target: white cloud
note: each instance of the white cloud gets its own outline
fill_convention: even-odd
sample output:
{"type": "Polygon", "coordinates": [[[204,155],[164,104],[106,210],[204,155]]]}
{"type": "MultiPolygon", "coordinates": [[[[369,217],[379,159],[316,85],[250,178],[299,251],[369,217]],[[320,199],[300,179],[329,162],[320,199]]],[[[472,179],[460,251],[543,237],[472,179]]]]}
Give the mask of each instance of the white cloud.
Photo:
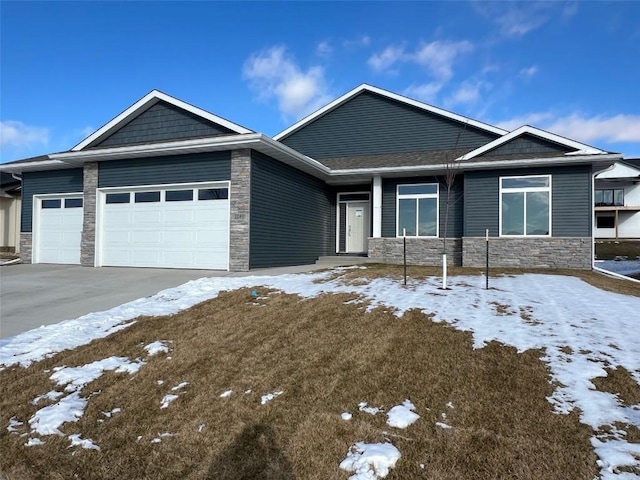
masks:
{"type": "Polygon", "coordinates": [[[429,103],[433,103],[443,86],[442,82],[430,82],[425,84],[417,85],[413,85],[407,88],[403,93],[407,96],[429,103]]]}
{"type": "Polygon", "coordinates": [[[365,47],[370,45],[371,41],[370,37],[366,35],[361,36],[353,39],[347,39],[343,41],[343,47],[347,48],[360,47],[365,47]]]}
{"type": "Polygon", "coordinates": [[[473,51],[474,47],[470,42],[466,41],[451,42],[449,41],[435,41],[430,43],[422,44],[412,56],[412,60],[425,67],[437,78],[443,81],[447,81],[453,76],[453,64],[460,55],[473,51]]]}
{"type": "Polygon", "coordinates": [[[640,115],[628,114],[620,114],[612,116],[600,115],[589,117],[576,113],[563,116],[557,116],[550,112],[539,112],[496,123],[501,127],[511,130],[525,124],[532,125],[572,139],[587,143],[599,141],[610,142],[640,142],[640,115]]]}
{"type": "Polygon", "coordinates": [[[474,7],[477,12],[491,21],[497,24],[500,29],[501,34],[507,37],[521,37],[541,26],[558,15],[568,19],[576,13],[578,6],[574,3],[569,3],[541,1],[506,1],[502,2],[475,2],[474,7]]]}
{"type": "Polygon", "coordinates": [[[40,145],[47,145],[49,141],[49,132],[48,128],[30,126],[18,121],[13,121],[9,120],[0,122],[0,145],[6,146],[21,147],[40,145]]]}
{"type": "Polygon", "coordinates": [[[329,41],[321,41],[323,42],[319,42],[316,46],[316,54],[321,57],[326,57],[330,56],[333,51],[333,47],[331,45],[329,41]]]}
{"type": "Polygon", "coordinates": [[[471,104],[476,102],[480,98],[481,90],[486,90],[491,86],[483,82],[474,82],[467,81],[462,84],[452,95],[447,98],[446,103],[449,106],[464,104],[471,104]]]}
{"type": "Polygon", "coordinates": [[[284,117],[298,119],[310,113],[330,101],[331,97],[328,92],[324,75],[324,69],[320,66],[313,66],[303,72],[283,46],[277,46],[252,55],[246,61],[243,68],[243,77],[249,81],[251,86],[258,94],[261,99],[266,100],[277,98],[279,108],[284,117]]]}
{"type": "Polygon", "coordinates": [[[376,71],[382,71],[388,69],[398,62],[405,60],[406,58],[403,46],[398,46],[390,45],[383,50],[382,52],[373,54],[368,60],[368,65],[376,71]]]}
{"type": "Polygon", "coordinates": [[[538,67],[534,65],[531,66],[526,68],[521,69],[519,73],[520,76],[526,78],[530,78],[536,75],[538,71],[538,67]]]}

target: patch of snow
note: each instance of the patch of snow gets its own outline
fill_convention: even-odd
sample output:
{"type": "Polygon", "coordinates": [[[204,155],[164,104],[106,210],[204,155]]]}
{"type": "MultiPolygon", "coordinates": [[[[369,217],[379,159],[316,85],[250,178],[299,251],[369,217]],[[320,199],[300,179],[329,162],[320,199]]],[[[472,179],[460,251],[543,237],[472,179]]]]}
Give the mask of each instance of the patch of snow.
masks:
{"type": "Polygon", "coordinates": [[[166,344],[161,341],[155,341],[143,347],[147,352],[149,356],[153,356],[162,353],[169,353],[170,349],[166,344]]]}
{"type": "Polygon", "coordinates": [[[449,429],[453,428],[453,427],[445,423],[441,422],[436,422],[435,425],[441,428],[445,429],[449,429]]]}
{"type": "Polygon", "coordinates": [[[94,443],[92,439],[82,439],[80,434],[73,434],[68,436],[71,442],[71,447],[76,446],[80,446],[85,449],[89,449],[100,450],[100,447],[94,443]]]}
{"type": "Polygon", "coordinates": [[[33,405],[37,405],[41,401],[46,399],[47,400],[55,401],[56,400],[65,393],[54,390],[42,395],[41,395],[37,397],[31,402],[33,405]]]}
{"type": "Polygon", "coordinates": [[[278,391],[270,393],[269,393],[261,397],[261,405],[264,405],[278,396],[282,395],[285,391],[278,391]]]}
{"type": "Polygon", "coordinates": [[[160,409],[164,409],[168,408],[169,404],[178,398],[180,396],[173,394],[167,394],[162,398],[160,409]]]}
{"type": "Polygon", "coordinates": [[[157,385],[162,385],[164,384],[164,380],[158,380],[156,381],[157,385]]]}
{"type": "Polygon", "coordinates": [[[29,438],[27,442],[23,445],[28,446],[33,446],[42,445],[46,442],[44,442],[38,438],[34,438],[36,437],[32,438],[29,438]]]}
{"type": "Polygon", "coordinates": [[[219,395],[222,398],[227,398],[231,397],[231,396],[233,392],[232,390],[228,390],[219,395]]]}
{"type": "Polygon", "coordinates": [[[134,374],[146,363],[140,360],[132,361],[125,357],[110,357],[77,367],[58,367],[54,368],[54,372],[49,378],[61,386],[66,385],[65,391],[70,392],[76,391],[100,377],[104,371],[114,371],[117,373],[125,373],[134,374]]]}
{"type": "Polygon", "coordinates": [[[360,402],[358,405],[360,411],[373,415],[375,415],[380,412],[383,411],[383,407],[368,407],[368,406],[367,402],[360,402]]]}
{"type": "Polygon", "coordinates": [[[454,407],[453,403],[452,402],[448,402],[446,405],[448,408],[453,409],[454,407]]]}
{"type": "Polygon", "coordinates": [[[198,431],[199,433],[202,432],[205,426],[205,424],[203,423],[198,425],[198,431]]]}
{"type": "Polygon", "coordinates": [[[181,382],[181,383],[171,388],[172,391],[176,391],[181,389],[189,385],[189,382],[181,382]]]}
{"type": "Polygon", "coordinates": [[[59,429],[62,424],[68,422],[77,422],[82,415],[87,404],[87,399],[80,396],[80,392],[73,392],[56,403],[43,408],[39,410],[29,419],[29,423],[33,431],[41,435],[55,435],[65,436],[59,429]]]}
{"type": "Polygon", "coordinates": [[[17,433],[18,429],[14,428],[23,425],[23,422],[16,420],[15,417],[11,417],[9,421],[9,425],[7,427],[7,431],[11,433],[17,433]]]}
{"type": "Polygon", "coordinates": [[[252,390],[250,389],[247,390],[246,389],[244,393],[247,394],[251,394],[252,392],[252,390]]]}
{"type": "Polygon", "coordinates": [[[387,424],[394,427],[403,429],[414,423],[421,417],[413,411],[417,408],[412,402],[407,399],[400,405],[392,407],[387,413],[387,424]]]}
{"type": "Polygon", "coordinates": [[[351,413],[347,412],[343,412],[341,415],[341,418],[346,421],[347,421],[351,420],[353,415],[351,413]]]}
{"type": "Polygon", "coordinates": [[[102,414],[108,418],[109,418],[116,414],[121,412],[121,409],[116,407],[117,408],[115,408],[108,412],[101,412],[102,414]]]}
{"type": "Polygon", "coordinates": [[[340,468],[349,472],[354,472],[354,474],[348,478],[351,480],[374,480],[386,477],[392,467],[393,469],[401,455],[398,449],[390,443],[385,443],[369,444],[362,442],[358,442],[350,448],[345,459],[340,464],[340,468]]]}
{"type": "Polygon", "coordinates": [[[151,440],[151,443],[161,443],[161,439],[159,438],[155,438],[151,440]]]}

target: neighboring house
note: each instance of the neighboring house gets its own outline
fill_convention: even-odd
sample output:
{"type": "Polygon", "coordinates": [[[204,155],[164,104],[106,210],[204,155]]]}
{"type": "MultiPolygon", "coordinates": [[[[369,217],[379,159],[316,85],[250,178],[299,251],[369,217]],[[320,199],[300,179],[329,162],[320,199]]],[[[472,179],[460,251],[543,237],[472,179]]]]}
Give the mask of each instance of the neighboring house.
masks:
{"type": "Polygon", "coordinates": [[[21,188],[21,183],[20,178],[9,173],[2,172],[0,175],[0,251],[7,252],[16,252],[19,245],[20,234],[21,188]]]}
{"type": "Polygon", "coordinates": [[[631,238],[640,239],[640,159],[625,159],[615,164],[611,169],[598,174],[595,181],[594,201],[595,207],[595,220],[594,237],[599,238],[631,238]]]}
{"type": "Polygon", "coordinates": [[[24,261],[39,263],[77,263],[88,266],[126,266],[218,269],[240,271],[257,268],[312,263],[321,255],[364,254],[374,261],[399,263],[402,258],[402,235],[406,232],[410,264],[438,264],[441,260],[446,216],[449,258],[454,265],[483,266],[485,261],[485,229],[489,229],[493,266],[592,268],[593,172],[609,167],[622,157],[527,125],[510,132],[369,85],[361,85],[272,138],[249,129],[154,90],[67,152],[1,165],[0,170],[23,174],[21,249],[24,261]],[[446,163],[453,163],[457,173],[448,212],[444,179],[446,163]]]}

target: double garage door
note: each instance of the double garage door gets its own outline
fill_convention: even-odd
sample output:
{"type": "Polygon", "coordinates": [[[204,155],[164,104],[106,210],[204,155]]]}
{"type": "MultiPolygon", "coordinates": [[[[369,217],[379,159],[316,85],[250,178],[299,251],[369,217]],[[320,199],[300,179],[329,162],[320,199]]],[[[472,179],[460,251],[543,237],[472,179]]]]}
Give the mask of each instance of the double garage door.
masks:
{"type": "MultiPolygon", "coordinates": [[[[223,183],[192,185],[174,185],[170,187],[157,187],[105,189],[98,192],[96,223],[96,266],[117,266],[210,269],[228,269],[229,245],[229,193],[228,182],[223,183]]],[[[79,263],[83,209],[58,208],[57,214],[49,214],[56,209],[48,208],[42,203],[40,211],[39,255],[34,259],[41,263],[79,263]]],[[[66,199],[60,199],[64,208],[66,199]]]]}

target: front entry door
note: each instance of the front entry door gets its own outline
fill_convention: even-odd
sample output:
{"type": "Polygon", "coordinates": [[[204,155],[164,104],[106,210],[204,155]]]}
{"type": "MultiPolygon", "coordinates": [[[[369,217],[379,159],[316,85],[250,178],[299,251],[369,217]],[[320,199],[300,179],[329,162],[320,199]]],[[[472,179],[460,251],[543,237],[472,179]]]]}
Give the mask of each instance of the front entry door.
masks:
{"type": "Polygon", "coordinates": [[[353,201],[347,202],[346,237],[346,249],[347,253],[362,253],[367,251],[367,243],[369,223],[369,201],[353,201]]]}

